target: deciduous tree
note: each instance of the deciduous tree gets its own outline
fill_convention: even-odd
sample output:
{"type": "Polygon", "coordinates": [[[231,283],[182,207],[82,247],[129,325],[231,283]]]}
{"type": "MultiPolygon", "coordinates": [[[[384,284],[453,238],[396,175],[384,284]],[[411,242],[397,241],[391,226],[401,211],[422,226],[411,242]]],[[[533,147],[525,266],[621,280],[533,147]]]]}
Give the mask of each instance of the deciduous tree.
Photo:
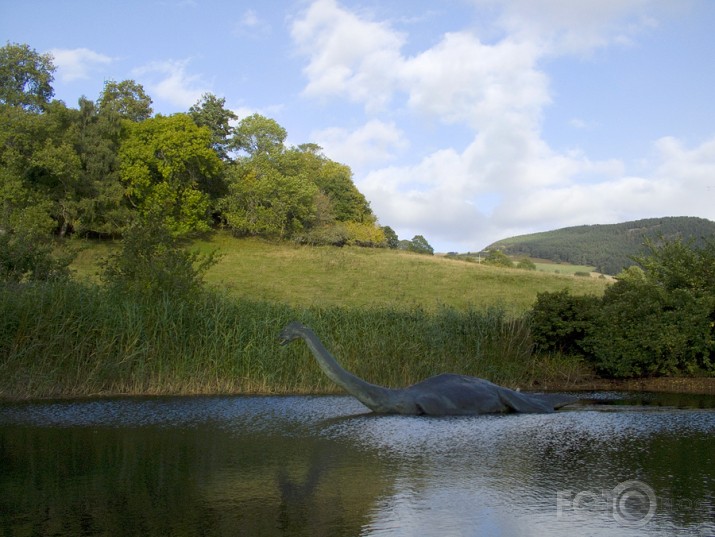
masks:
{"type": "Polygon", "coordinates": [[[36,112],[43,110],[53,97],[54,91],[52,86],[55,68],[51,54],[41,54],[25,44],[8,44],[0,49],[0,104],[21,107],[36,112]]]}
{"type": "Polygon", "coordinates": [[[209,227],[210,204],[206,189],[212,178],[221,172],[221,161],[211,147],[211,133],[208,128],[197,126],[188,114],[176,114],[171,116],[157,116],[138,123],[126,123],[126,136],[120,147],[120,172],[128,197],[143,217],[160,220],[175,235],[182,235],[196,231],[206,231],[209,227]]]}
{"type": "Polygon", "coordinates": [[[285,176],[272,167],[261,168],[257,163],[233,167],[229,173],[229,192],[222,204],[222,214],[228,225],[235,233],[245,235],[264,235],[279,238],[288,238],[311,223],[315,217],[315,197],[318,191],[316,186],[299,176],[285,176]]]}
{"type": "Polygon", "coordinates": [[[263,116],[259,114],[254,114],[241,120],[235,131],[234,137],[232,141],[232,147],[239,151],[243,151],[250,156],[265,155],[269,155],[281,152],[284,148],[283,144],[287,136],[287,131],[274,120],[263,116]]]}
{"type": "Polygon", "coordinates": [[[423,235],[417,235],[408,243],[407,250],[422,254],[433,255],[434,251],[427,241],[423,235]]]}
{"type": "Polygon", "coordinates": [[[118,83],[111,80],[105,83],[103,90],[98,101],[100,109],[105,112],[114,112],[124,119],[137,122],[145,120],[152,116],[152,100],[146,93],[142,85],[132,80],[125,80],[118,83]]]}

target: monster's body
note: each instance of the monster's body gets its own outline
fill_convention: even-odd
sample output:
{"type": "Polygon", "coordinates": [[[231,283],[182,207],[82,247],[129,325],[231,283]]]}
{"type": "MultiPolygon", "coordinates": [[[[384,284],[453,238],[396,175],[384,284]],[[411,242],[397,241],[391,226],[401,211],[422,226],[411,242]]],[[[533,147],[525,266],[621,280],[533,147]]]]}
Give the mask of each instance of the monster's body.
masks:
{"type": "Polygon", "coordinates": [[[341,386],[374,412],[419,415],[468,415],[513,412],[530,413],[547,413],[577,400],[573,397],[555,394],[526,394],[499,386],[483,379],[453,374],[442,374],[402,389],[391,389],[371,384],[344,370],[330,354],[311,330],[299,323],[295,322],[288,325],[280,335],[284,344],[300,337],[305,340],[321,368],[329,378],[341,386]]]}

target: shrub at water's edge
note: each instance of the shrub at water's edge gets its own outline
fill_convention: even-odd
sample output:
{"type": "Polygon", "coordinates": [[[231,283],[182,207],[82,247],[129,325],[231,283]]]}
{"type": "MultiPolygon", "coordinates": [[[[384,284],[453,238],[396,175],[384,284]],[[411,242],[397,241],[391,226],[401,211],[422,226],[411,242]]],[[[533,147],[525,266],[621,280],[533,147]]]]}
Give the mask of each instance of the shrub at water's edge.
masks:
{"type": "Polygon", "coordinates": [[[639,265],[630,267],[619,275],[615,284],[609,287],[602,297],[574,297],[567,291],[539,294],[533,313],[533,333],[538,349],[582,355],[601,375],[618,378],[672,376],[715,376],[715,239],[709,238],[700,248],[681,240],[646,243],[651,255],[635,259],[639,265]]]}

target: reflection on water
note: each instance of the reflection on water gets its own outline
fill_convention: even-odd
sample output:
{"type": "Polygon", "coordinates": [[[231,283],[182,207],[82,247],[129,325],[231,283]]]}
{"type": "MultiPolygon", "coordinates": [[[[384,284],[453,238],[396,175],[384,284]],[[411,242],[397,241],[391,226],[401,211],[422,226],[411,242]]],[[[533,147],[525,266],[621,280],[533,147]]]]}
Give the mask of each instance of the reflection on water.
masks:
{"type": "Polygon", "coordinates": [[[585,404],[556,414],[438,418],[372,415],[350,397],[224,397],[91,400],[0,405],[0,531],[4,536],[37,535],[642,535],[715,535],[715,412],[712,398],[592,393],[585,404]]]}

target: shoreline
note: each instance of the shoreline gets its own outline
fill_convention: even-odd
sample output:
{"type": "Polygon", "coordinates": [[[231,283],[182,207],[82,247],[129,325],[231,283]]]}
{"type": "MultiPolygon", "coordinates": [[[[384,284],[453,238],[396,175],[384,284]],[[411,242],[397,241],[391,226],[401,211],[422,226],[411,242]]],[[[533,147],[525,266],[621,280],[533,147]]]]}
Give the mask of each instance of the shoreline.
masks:
{"type": "MultiPolygon", "coordinates": [[[[614,391],[675,393],[702,395],[715,395],[715,377],[684,378],[678,377],[659,377],[657,378],[622,379],[603,379],[597,378],[573,382],[535,382],[521,390],[531,392],[559,392],[614,391]]],[[[345,393],[338,388],[334,390],[322,391],[284,391],[280,390],[252,391],[229,390],[208,391],[197,390],[189,391],[165,391],[158,389],[131,393],[125,392],[75,393],[65,394],[57,393],[44,396],[14,396],[0,395],[0,404],[5,403],[39,402],[88,399],[175,397],[219,397],[242,396],[252,397],[285,396],[306,396],[339,395],[345,393]]]]}
{"type": "Polygon", "coordinates": [[[616,379],[607,379],[597,378],[572,382],[535,383],[530,386],[528,390],[561,391],[621,391],[675,393],[710,395],[715,395],[715,377],[656,377],[652,378],[616,379]]]}

